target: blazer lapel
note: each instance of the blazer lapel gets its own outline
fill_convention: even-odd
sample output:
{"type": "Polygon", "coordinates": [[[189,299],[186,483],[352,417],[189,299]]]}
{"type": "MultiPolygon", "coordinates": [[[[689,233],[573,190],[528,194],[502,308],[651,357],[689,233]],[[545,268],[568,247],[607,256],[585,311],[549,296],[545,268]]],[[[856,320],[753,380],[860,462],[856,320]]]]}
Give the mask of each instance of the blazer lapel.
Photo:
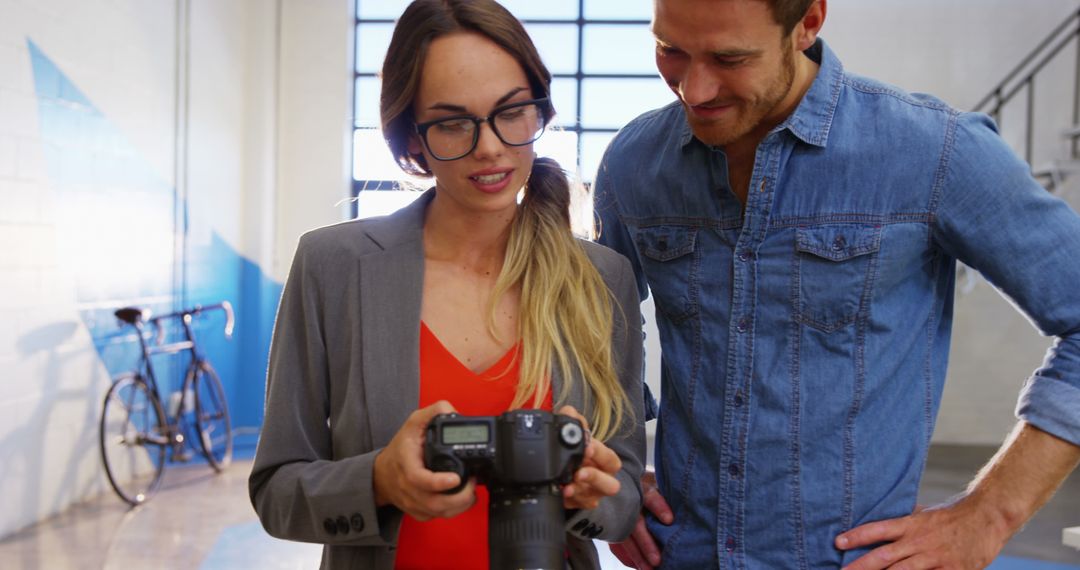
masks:
{"type": "Polygon", "coordinates": [[[432,196],[430,191],[409,206],[388,217],[371,222],[368,234],[383,250],[360,257],[361,333],[361,354],[367,417],[373,445],[377,447],[385,446],[393,437],[409,414],[417,408],[419,400],[419,328],[422,298],[424,257],[422,234],[424,212],[432,196]]]}

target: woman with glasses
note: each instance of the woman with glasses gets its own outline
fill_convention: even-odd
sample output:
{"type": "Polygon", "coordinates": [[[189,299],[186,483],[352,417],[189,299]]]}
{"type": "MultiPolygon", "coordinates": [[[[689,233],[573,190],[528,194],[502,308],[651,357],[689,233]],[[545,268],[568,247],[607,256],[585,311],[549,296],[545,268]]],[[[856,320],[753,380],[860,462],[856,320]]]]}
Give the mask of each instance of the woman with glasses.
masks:
{"type": "Polygon", "coordinates": [[[591,538],[619,541],[630,533],[641,504],[639,480],[644,457],[639,301],[628,260],[600,246],[574,238],[570,228],[570,188],[565,174],[553,160],[536,157],[533,146],[555,114],[549,99],[551,76],[521,24],[499,4],[489,0],[415,0],[396,24],[382,72],[381,116],[384,136],[404,171],[434,178],[434,186],[409,206],[387,217],[343,223],[309,232],[301,239],[279,308],[271,352],[265,421],[250,481],[251,498],[267,531],[280,538],[324,543],[323,568],[487,568],[488,496],[471,478],[459,491],[459,475],[425,469],[422,451],[426,424],[439,413],[496,416],[516,408],[538,408],[577,416],[592,432],[585,461],[562,491],[568,561],[574,569],[599,566],[591,538]]]}

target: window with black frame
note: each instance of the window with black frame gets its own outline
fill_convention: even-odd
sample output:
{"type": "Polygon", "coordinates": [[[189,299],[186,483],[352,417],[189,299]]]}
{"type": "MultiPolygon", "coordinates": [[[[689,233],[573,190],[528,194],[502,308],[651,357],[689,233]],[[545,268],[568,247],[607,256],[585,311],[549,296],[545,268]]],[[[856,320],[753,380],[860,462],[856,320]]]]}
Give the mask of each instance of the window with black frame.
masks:
{"type": "MultiPolygon", "coordinates": [[[[621,126],[639,114],[672,101],[674,96],[659,78],[654,65],[654,42],[649,29],[652,0],[499,0],[523,22],[553,76],[551,97],[557,113],[555,122],[534,145],[538,154],[552,157],[587,184],[592,181],[606,145],[621,126]]],[[[398,168],[388,150],[379,129],[378,106],[380,86],[378,74],[395,22],[410,0],[357,0],[354,110],[353,173],[354,215],[365,217],[389,212],[415,197],[415,193],[383,192],[397,190],[401,187],[423,187],[426,182],[411,179],[398,168]]]]}

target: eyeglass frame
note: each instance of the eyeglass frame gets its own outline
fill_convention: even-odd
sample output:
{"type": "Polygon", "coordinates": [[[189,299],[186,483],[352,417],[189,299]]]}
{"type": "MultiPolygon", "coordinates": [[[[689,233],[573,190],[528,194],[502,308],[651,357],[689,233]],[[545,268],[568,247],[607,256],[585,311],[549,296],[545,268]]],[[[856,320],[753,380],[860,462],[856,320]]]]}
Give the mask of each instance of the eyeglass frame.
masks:
{"type": "Polygon", "coordinates": [[[478,144],[482,124],[486,122],[498,139],[507,146],[516,147],[524,146],[534,143],[546,131],[547,119],[545,111],[548,107],[549,101],[548,97],[534,99],[506,104],[495,108],[485,117],[468,114],[454,115],[414,124],[414,129],[432,158],[441,161],[451,161],[460,159],[473,152],[478,144]],[[427,132],[432,126],[449,120],[469,120],[474,123],[473,140],[467,151],[457,156],[446,158],[440,157],[432,150],[427,138],[427,132]],[[527,105],[536,105],[540,111],[543,122],[538,134],[530,141],[522,143],[511,143],[505,140],[495,125],[494,118],[499,114],[513,108],[526,106],[527,105]]]}

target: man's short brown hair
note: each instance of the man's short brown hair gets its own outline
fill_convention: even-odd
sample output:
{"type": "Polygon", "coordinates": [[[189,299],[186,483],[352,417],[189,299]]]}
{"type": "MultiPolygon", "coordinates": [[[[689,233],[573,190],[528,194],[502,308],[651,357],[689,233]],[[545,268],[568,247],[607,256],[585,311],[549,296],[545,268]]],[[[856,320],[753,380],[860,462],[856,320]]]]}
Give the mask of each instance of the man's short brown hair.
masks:
{"type": "Polygon", "coordinates": [[[805,15],[814,0],[765,0],[770,4],[775,20],[782,26],[785,36],[790,33],[798,23],[805,15]]]}

